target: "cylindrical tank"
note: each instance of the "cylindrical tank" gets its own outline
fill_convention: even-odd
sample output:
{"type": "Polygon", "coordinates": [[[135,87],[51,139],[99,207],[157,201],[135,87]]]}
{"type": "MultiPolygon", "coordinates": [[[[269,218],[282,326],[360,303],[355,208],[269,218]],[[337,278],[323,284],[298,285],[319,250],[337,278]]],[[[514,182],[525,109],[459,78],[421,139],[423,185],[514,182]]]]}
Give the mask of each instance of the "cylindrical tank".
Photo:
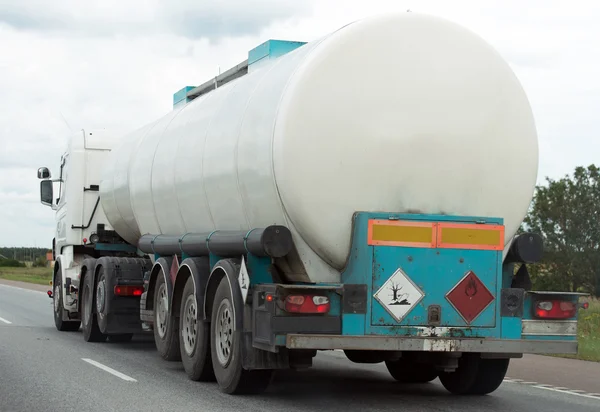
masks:
{"type": "Polygon", "coordinates": [[[115,230],[129,242],[136,243],[143,233],[174,235],[215,230],[245,230],[279,224],[289,227],[311,281],[333,280],[345,264],[350,249],[351,217],[355,211],[411,212],[500,217],[505,218],[507,244],[518,229],[530,203],[537,177],[538,157],[537,137],[532,112],[525,94],[513,72],[501,56],[477,35],[446,20],[414,13],[400,13],[360,20],[290,53],[171,112],[159,120],[129,135],[114,152],[101,188],[102,207],[115,230]]]}

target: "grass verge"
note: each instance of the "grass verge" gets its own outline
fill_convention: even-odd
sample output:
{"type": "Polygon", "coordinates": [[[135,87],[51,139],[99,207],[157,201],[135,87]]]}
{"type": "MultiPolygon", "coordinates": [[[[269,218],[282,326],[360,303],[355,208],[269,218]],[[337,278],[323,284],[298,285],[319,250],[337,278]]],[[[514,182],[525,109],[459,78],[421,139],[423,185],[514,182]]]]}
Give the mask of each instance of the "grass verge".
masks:
{"type": "Polygon", "coordinates": [[[52,279],[52,268],[41,268],[37,267],[33,268],[22,268],[0,267],[0,278],[3,279],[18,281],[31,283],[45,285],[49,285],[49,283],[52,279]]]}
{"type": "Polygon", "coordinates": [[[582,302],[589,302],[589,308],[586,310],[580,309],[578,316],[578,353],[575,355],[552,355],[559,357],[578,359],[590,361],[600,362],[600,299],[586,299],[582,302]]]}

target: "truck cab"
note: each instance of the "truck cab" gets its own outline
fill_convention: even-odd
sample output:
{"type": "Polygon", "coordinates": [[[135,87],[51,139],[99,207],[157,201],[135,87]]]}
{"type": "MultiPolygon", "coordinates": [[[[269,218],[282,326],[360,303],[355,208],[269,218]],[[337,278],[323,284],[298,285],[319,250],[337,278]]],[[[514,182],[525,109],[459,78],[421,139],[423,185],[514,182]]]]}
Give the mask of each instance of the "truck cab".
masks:
{"type": "Polygon", "coordinates": [[[79,328],[79,315],[77,293],[79,287],[80,267],[85,258],[102,256],[103,251],[98,246],[104,243],[124,243],[112,229],[100,205],[99,186],[107,158],[116,140],[113,135],[105,130],[80,130],[69,137],[66,151],[61,155],[58,176],[54,177],[48,167],[42,167],[38,169],[41,203],[55,211],[55,236],[53,240],[53,257],[56,262],[52,281],[53,291],[48,295],[54,298],[55,306],[55,320],[58,326],[70,325],[71,328],[79,328]]]}

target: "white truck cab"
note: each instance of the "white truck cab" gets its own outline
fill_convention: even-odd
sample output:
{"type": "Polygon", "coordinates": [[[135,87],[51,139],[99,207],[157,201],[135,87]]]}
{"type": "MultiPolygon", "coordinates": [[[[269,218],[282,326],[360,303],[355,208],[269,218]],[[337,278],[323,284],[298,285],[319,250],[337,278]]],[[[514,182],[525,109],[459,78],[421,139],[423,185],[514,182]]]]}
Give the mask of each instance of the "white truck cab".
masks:
{"type": "Polygon", "coordinates": [[[69,137],[67,149],[61,157],[58,178],[52,178],[52,174],[47,167],[38,168],[38,178],[41,179],[40,188],[41,203],[56,211],[56,222],[55,237],[53,241],[53,257],[56,262],[53,282],[55,298],[55,320],[60,323],[66,322],[79,328],[79,321],[77,291],[79,284],[81,262],[87,257],[94,257],[99,253],[94,246],[107,236],[113,237],[118,236],[111,228],[99,203],[99,187],[102,174],[108,156],[116,140],[113,134],[102,130],[80,130],[69,137]],[[62,313],[57,306],[64,306],[62,313]]]}

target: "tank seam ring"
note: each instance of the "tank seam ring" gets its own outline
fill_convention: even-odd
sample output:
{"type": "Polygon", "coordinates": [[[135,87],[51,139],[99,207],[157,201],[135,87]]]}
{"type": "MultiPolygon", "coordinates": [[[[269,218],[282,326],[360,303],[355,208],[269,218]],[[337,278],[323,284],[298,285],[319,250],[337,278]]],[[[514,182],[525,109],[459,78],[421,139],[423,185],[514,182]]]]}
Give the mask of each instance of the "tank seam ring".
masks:
{"type": "Polygon", "coordinates": [[[182,254],[184,253],[183,249],[182,248],[182,243],[185,237],[191,233],[189,232],[186,233],[178,239],[179,248],[182,254]]]}
{"type": "Polygon", "coordinates": [[[209,253],[209,254],[211,253],[209,245],[209,243],[211,236],[215,233],[219,231],[217,230],[213,230],[208,236],[206,240],[206,246],[209,253]]]}
{"type": "Polygon", "coordinates": [[[250,252],[247,247],[247,240],[252,232],[257,229],[255,228],[250,230],[249,230],[244,237],[244,248],[246,251],[246,252],[250,253],[250,252]]]}
{"type": "Polygon", "coordinates": [[[161,235],[155,235],[151,242],[152,251],[155,256],[156,254],[156,252],[154,246],[155,240],[161,235]]]}

